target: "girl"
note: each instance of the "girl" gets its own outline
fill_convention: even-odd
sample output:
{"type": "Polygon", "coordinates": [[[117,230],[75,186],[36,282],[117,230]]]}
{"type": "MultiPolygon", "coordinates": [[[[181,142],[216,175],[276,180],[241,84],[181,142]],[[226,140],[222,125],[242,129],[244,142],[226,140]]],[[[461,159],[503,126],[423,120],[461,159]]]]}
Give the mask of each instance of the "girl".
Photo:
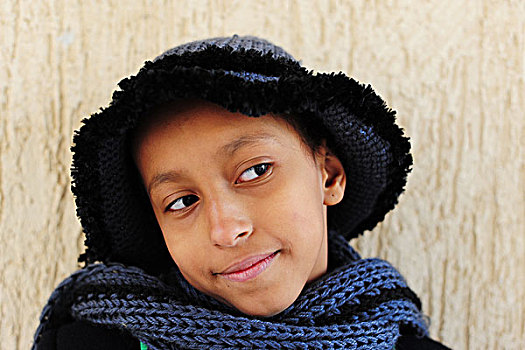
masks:
{"type": "Polygon", "coordinates": [[[364,86],[342,74],[312,74],[283,49],[261,38],[236,36],[191,42],[167,51],[142,67],[138,74],[121,81],[110,105],[87,119],[74,137],[72,179],[78,214],[86,236],[86,252],[78,259],[87,265],[59,285],[44,308],[34,341],[34,349],[206,349],[241,348],[442,349],[446,348],[428,338],[428,327],[418,298],[391,264],[378,259],[361,259],[346,241],[373,227],[396,205],[412,163],[409,142],[395,122],[395,115],[369,86],[364,86]]]}

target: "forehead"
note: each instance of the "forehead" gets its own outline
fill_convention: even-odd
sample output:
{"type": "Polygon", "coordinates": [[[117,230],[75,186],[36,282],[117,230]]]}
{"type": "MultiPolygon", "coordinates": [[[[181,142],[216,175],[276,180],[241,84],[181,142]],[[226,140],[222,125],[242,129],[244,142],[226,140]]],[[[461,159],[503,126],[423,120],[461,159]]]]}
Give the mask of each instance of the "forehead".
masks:
{"type": "Polygon", "coordinates": [[[297,132],[287,121],[280,117],[272,114],[258,117],[250,117],[240,113],[233,113],[218,105],[202,100],[184,100],[158,109],[147,116],[139,123],[133,135],[132,150],[134,159],[145,144],[158,144],[163,139],[168,139],[174,136],[196,138],[200,137],[203,142],[215,134],[219,134],[226,138],[230,137],[233,141],[224,148],[230,155],[234,150],[251,143],[270,141],[285,137],[301,138],[297,132]]]}

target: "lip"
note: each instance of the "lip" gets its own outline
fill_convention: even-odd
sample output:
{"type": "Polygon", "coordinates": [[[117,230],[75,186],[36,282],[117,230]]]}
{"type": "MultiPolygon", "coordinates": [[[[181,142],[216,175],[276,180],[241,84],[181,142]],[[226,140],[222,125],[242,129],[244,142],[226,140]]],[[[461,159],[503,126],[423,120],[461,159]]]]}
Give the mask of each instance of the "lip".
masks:
{"type": "Polygon", "coordinates": [[[247,258],[230,266],[218,275],[231,281],[238,282],[244,282],[252,279],[256,277],[267,269],[273,261],[279,252],[280,251],[274,251],[276,252],[256,255],[247,258]]]}

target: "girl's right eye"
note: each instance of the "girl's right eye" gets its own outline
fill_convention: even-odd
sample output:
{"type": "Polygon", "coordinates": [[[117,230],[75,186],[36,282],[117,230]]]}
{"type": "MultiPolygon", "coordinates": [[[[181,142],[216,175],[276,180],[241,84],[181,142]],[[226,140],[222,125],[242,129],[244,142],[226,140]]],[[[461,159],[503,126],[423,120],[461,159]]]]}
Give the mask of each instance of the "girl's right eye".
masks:
{"type": "Polygon", "coordinates": [[[173,212],[178,211],[190,206],[194,203],[198,201],[199,198],[195,195],[188,195],[179,198],[175,200],[168,205],[165,210],[166,212],[171,211],[173,212]]]}

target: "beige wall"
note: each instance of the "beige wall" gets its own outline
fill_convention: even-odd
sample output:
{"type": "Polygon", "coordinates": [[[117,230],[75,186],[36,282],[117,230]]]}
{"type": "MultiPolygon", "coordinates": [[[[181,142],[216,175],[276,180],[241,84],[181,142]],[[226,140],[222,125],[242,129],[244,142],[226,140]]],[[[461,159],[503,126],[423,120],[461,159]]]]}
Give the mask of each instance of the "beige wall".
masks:
{"type": "Polygon", "coordinates": [[[4,349],[28,349],[40,310],[55,285],[78,267],[76,261],[83,239],[69,188],[70,146],[72,132],[83,118],[106,104],[119,79],[135,72],[143,61],[178,43],[210,36],[252,33],[269,39],[287,48],[308,67],[323,71],[342,70],[361,81],[371,83],[393,108],[398,109],[399,121],[412,138],[415,165],[399,207],[377,228],[354,243],[364,255],[385,257],[400,269],[423,301],[424,311],[432,318],[431,335],[456,349],[525,349],[525,173],[524,162],[525,100],[524,78],[525,56],[525,0],[424,1],[321,1],[278,0],[266,1],[158,1],[4,0],[0,4],[0,348],[4,349]]]}

